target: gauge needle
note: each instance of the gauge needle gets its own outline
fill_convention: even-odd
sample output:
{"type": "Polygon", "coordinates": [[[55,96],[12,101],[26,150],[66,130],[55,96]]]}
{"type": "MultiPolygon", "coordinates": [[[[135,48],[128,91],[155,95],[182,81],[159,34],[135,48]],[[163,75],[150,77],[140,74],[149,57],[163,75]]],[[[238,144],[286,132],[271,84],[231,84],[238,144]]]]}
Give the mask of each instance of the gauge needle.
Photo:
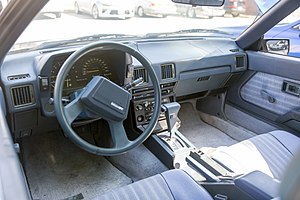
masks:
{"type": "Polygon", "coordinates": [[[90,70],[92,71],[87,71],[87,73],[93,73],[101,71],[99,70],[90,70]]]}

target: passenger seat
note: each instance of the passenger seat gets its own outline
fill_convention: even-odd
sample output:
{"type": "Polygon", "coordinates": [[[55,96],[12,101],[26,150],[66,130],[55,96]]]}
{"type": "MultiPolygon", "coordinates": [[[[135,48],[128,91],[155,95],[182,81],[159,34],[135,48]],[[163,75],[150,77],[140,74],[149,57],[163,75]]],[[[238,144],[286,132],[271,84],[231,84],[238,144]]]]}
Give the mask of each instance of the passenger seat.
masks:
{"type": "Polygon", "coordinates": [[[259,171],[264,173],[273,178],[280,180],[282,179],[286,169],[290,162],[294,157],[296,153],[300,148],[300,138],[292,134],[285,131],[278,130],[263,134],[259,135],[243,141],[228,147],[219,147],[214,151],[210,157],[212,158],[229,170],[234,172],[237,174],[247,174],[254,171],[259,171]]]}
{"type": "Polygon", "coordinates": [[[245,193],[253,199],[262,200],[269,200],[279,196],[279,190],[281,182],[287,172],[287,169],[296,154],[300,149],[300,138],[285,131],[274,131],[251,138],[228,147],[219,147],[209,156],[219,163],[224,167],[238,175],[243,174],[234,180],[235,186],[245,193]]]}

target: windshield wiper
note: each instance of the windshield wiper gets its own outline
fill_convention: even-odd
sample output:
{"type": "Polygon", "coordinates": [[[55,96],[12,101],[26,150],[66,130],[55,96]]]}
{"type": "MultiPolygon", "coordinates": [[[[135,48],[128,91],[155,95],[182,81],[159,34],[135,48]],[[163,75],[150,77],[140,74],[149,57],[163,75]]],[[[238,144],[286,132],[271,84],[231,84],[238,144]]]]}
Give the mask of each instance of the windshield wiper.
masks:
{"type": "Polygon", "coordinates": [[[207,33],[218,34],[227,35],[229,36],[233,34],[227,32],[218,30],[210,29],[187,29],[185,30],[181,30],[173,32],[169,32],[155,33],[149,33],[144,36],[146,38],[152,38],[165,37],[178,35],[194,33],[207,33]]]}
{"type": "Polygon", "coordinates": [[[53,41],[45,42],[35,47],[34,50],[44,49],[49,48],[53,48],[61,46],[65,46],[77,44],[85,43],[102,40],[108,39],[106,40],[117,39],[131,38],[135,38],[139,37],[135,35],[117,34],[97,34],[95,35],[86,36],[70,39],[65,40],[53,41]]]}

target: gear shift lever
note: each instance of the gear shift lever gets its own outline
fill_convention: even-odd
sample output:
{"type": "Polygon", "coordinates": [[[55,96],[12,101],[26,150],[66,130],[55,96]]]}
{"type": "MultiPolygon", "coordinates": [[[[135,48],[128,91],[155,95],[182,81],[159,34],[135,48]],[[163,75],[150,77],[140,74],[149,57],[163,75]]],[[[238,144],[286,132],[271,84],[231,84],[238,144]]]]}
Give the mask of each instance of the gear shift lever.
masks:
{"type": "Polygon", "coordinates": [[[166,119],[168,127],[168,131],[170,132],[170,137],[177,131],[176,124],[177,119],[177,115],[180,109],[180,104],[176,102],[171,102],[173,103],[169,103],[163,104],[161,105],[162,111],[165,112],[166,119]]]}

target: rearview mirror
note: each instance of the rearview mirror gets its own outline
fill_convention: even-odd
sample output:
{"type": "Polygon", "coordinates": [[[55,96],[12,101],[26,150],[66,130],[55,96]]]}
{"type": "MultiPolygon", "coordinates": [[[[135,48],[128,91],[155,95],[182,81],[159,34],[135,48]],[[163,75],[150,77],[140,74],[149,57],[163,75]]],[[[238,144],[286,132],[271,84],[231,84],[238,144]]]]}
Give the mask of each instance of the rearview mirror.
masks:
{"type": "Polygon", "coordinates": [[[178,3],[185,4],[189,4],[195,6],[222,6],[224,4],[224,0],[172,0],[173,2],[178,3]]]}
{"type": "Polygon", "coordinates": [[[288,39],[267,39],[266,42],[267,51],[271,53],[274,53],[282,55],[288,55],[289,51],[289,47],[290,47],[288,39]]]}

